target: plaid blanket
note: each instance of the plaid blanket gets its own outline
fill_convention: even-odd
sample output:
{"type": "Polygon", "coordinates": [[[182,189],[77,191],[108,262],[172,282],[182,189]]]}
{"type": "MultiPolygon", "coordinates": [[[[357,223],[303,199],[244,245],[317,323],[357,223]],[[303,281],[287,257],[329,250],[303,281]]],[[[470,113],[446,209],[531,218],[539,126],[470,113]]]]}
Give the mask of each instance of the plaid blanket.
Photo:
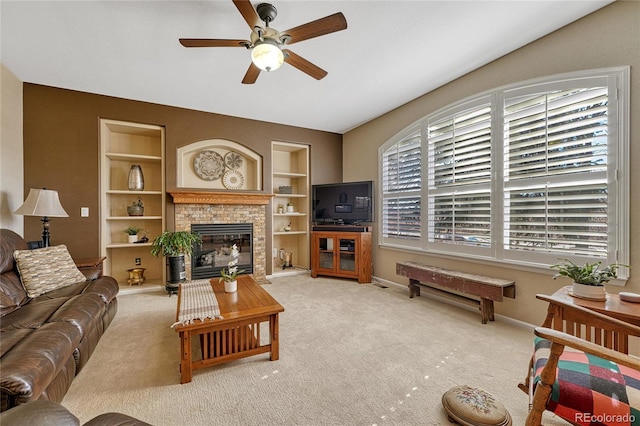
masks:
{"type": "Polygon", "coordinates": [[[174,327],[180,324],[185,325],[193,323],[194,320],[217,319],[223,318],[220,314],[218,302],[214,293],[209,279],[203,279],[190,282],[181,283],[180,298],[180,305],[178,313],[178,321],[171,326],[174,327]]]}
{"type": "MultiPolygon", "coordinates": [[[[561,418],[579,425],[626,425],[640,426],[640,371],[618,365],[613,362],[566,347],[558,363],[556,379],[547,408],[561,418]]],[[[534,387],[540,380],[540,374],[549,357],[551,342],[536,336],[535,343],[534,366],[534,387]]]]}

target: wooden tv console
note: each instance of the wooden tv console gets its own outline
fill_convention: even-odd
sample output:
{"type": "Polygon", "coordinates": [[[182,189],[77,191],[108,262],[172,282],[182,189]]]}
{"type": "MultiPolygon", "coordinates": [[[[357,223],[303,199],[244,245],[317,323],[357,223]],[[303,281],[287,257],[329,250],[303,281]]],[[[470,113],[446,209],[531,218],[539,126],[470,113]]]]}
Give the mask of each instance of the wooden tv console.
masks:
{"type": "Polygon", "coordinates": [[[315,278],[320,275],[356,279],[361,283],[370,283],[372,279],[371,228],[366,226],[332,225],[314,226],[311,241],[311,276],[315,278]]]}

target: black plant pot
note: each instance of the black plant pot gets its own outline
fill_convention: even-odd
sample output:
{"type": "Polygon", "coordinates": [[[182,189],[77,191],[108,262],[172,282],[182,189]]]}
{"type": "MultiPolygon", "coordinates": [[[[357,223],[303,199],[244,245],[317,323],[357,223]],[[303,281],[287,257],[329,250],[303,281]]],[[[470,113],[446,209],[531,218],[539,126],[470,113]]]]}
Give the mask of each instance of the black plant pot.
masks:
{"type": "Polygon", "coordinates": [[[185,256],[181,255],[179,256],[167,256],[167,276],[166,291],[170,294],[177,294],[179,286],[179,283],[186,281],[185,256]]]}

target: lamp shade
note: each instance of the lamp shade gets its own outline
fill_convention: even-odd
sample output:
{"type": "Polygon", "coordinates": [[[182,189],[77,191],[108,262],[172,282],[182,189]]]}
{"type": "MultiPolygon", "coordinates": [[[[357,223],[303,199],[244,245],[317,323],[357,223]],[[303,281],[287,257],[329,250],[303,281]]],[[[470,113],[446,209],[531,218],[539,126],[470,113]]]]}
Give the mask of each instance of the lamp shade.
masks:
{"type": "Polygon", "coordinates": [[[14,213],[27,216],[60,217],[68,217],[67,213],[62,206],[59,200],[58,192],[54,190],[40,189],[35,189],[31,188],[27,198],[22,205],[14,213]]]}
{"type": "Polygon", "coordinates": [[[252,51],[251,55],[253,63],[260,69],[268,72],[276,70],[284,63],[284,57],[283,53],[276,43],[276,42],[270,39],[265,39],[264,41],[256,43],[256,44],[252,51]]]}

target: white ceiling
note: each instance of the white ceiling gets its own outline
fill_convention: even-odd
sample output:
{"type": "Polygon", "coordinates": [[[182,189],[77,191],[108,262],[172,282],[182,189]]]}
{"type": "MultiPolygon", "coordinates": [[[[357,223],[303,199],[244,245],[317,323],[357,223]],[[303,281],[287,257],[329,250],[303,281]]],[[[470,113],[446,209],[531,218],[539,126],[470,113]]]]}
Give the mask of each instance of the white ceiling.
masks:
{"type": "Polygon", "coordinates": [[[272,73],[261,73],[255,85],[242,85],[241,81],[250,63],[250,52],[243,48],[184,48],[178,42],[179,37],[249,39],[250,30],[231,0],[200,1],[1,1],[1,62],[21,81],[308,128],[343,133],[609,4],[613,0],[463,1],[346,1],[272,0],[279,14],[271,26],[281,31],[341,11],[349,24],[346,30],[294,44],[289,49],[327,71],[329,75],[319,82],[287,64],[272,73]]]}

